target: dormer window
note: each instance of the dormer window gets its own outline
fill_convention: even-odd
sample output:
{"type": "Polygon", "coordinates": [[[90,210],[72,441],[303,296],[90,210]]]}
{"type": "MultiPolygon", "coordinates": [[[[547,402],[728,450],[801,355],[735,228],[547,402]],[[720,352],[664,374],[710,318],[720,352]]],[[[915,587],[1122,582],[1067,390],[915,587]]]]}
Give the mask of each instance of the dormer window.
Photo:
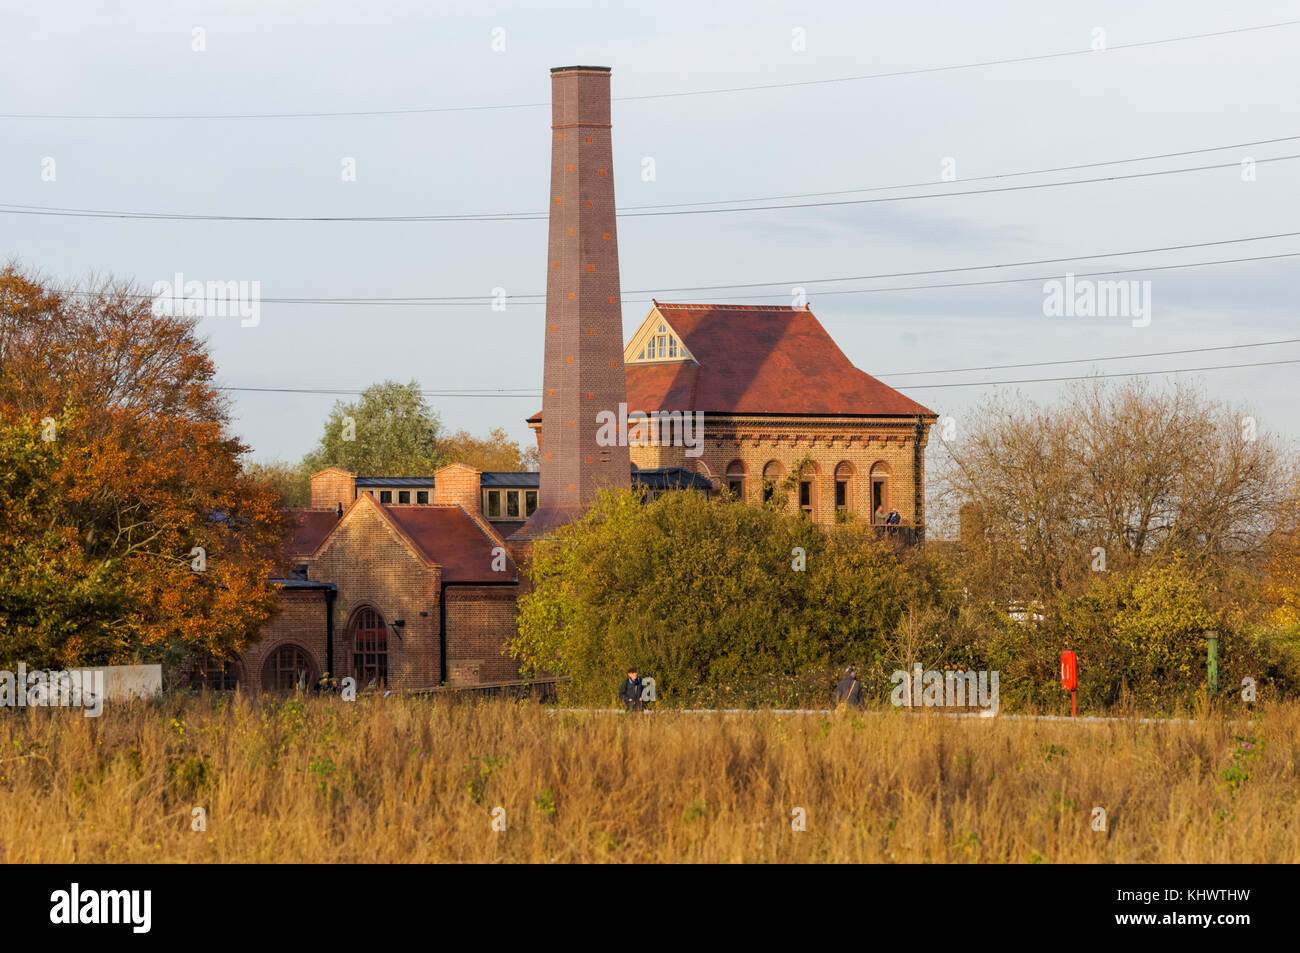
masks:
{"type": "Polygon", "coordinates": [[[679,340],[671,326],[665,320],[655,324],[651,324],[640,331],[637,339],[635,357],[631,356],[633,352],[626,352],[628,363],[652,361],[693,361],[693,357],[683,342],[679,340]]]}
{"type": "Polygon", "coordinates": [[[659,359],[676,358],[678,354],[678,346],[675,337],[667,331],[666,325],[661,323],[658,328],[658,333],[649,340],[648,352],[650,357],[659,359]]]}
{"type": "Polygon", "coordinates": [[[650,337],[645,348],[638,354],[638,360],[649,360],[674,358],[678,357],[679,351],[678,343],[674,335],[668,332],[663,324],[659,326],[658,333],[650,337]]]}

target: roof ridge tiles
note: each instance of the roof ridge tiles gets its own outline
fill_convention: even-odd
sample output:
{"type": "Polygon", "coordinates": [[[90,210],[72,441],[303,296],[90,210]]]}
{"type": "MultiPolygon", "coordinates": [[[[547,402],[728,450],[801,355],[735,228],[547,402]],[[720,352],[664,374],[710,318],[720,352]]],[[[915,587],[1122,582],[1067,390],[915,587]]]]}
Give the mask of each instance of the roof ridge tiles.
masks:
{"type": "Polygon", "coordinates": [[[687,310],[725,310],[748,311],[779,311],[795,313],[801,313],[811,309],[782,305],[752,305],[675,303],[657,302],[656,307],[660,309],[687,310]]]}

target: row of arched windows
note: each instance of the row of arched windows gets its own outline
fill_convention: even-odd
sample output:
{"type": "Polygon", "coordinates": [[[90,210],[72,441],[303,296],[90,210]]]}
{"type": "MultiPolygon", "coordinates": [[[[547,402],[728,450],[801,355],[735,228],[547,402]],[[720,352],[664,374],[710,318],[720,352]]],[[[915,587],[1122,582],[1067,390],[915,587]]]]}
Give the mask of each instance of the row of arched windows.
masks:
{"type": "MultiPolygon", "coordinates": [[[[888,512],[892,505],[891,490],[891,470],[888,463],[879,460],[872,465],[865,477],[865,486],[860,486],[857,468],[849,461],[840,461],[834,469],[834,508],[838,511],[855,511],[865,506],[875,519],[888,512]],[[869,493],[865,500],[860,496],[864,489],[869,493]]],[[[757,501],[760,487],[762,501],[767,501],[787,477],[787,469],[780,461],[772,460],[763,466],[758,488],[751,486],[749,469],[743,460],[736,459],[727,465],[723,482],[728,493],[735,499],[757,501]]],[[[819,494],[825,490],[821,485],[821,467],[814,462],[804,473],[799,483],[797,501],[800,509],[810,513],[820,504],[819,494]]]]}
{"type": "MultiPolygon", "coordinates": [[[[356,611],[347,627],[347,645],[351,647],[351,675],[356,679],[358,688],[362,689],[372,684],[382,686],[387,683],[388,663],[388,631],[380,612],[366,605],[356,611]]],[[[311,654],[299,645],[287,643],[279,646],[268,655],[262,665],[261,685],[262,691],[278,693],[313,689],[322,676],[311,654]]],[[[234,690],[240,677],[240,666],[236,663],[210,659],[199,663],[193,671],[191,681],[194,686],[216,691],[234,690]]]]}

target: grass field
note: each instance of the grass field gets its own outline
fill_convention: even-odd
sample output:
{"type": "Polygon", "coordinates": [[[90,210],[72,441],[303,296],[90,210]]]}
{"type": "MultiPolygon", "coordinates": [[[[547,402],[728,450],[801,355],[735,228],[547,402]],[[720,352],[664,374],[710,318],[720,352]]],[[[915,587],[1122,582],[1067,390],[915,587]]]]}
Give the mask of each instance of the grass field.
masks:
{"type": "Polygon", "coordinates": [[[1263,707],[1239,723],[1201,711],[1195,724],[1071,723],[952,718],[897,712],[834,715],[549,713],[535,703],[408,698],[286,701],[206,696],[107,708],[100,719],[57,709],[0,712],[0,862],[574,862],[1300,862],[1300,704],[1263,707]],[[1105,831],[1095,830],[1094,808],[1105,809],[1105,831]],[[203,807],[207,829],[196,831],[195,807],[203,807]],[[802,807],[806,830],[792,829],[802,807]]]}

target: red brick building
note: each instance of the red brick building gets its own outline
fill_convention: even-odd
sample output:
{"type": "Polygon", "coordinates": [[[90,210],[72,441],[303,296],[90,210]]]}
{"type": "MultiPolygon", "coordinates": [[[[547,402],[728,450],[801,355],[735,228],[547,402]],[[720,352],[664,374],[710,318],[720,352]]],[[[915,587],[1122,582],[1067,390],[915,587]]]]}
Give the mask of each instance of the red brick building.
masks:
{"type": "Polygon", "coordinates": [[[454,463],[422,482],[428,489],[358,489],[356,476],[333,467],[312,476],[312,508],[293,512],[294,530],[287,552],[296,567],[292,578],[277,581],[281,609],[260,640],[241,658],[239,676],[248,689],[277,691],[315,685],[323,674],[354,677],[361,689],[372,683],[405,688],[426,688],[444,684],[496,682],[515,678],[518,666],[501,654],[504,633],[513,631],[519,574],[497,530],[479,514],[479,471],[454,463]],[[425,497],[419,502],[378,502],[379,493],[425,497]]]}
{"type": "Polygon", "coordinates": [[[601,486],[643,485],[651,495],[682,487],[759,503],[807,459],[789,503],[820,523],[851,512],[867,519],[896,508],[902,527],[919,536],[924,526],[924,448],[935,414],[853,366],[809,309],[657,303],[628,343],[622,340],[610,117],[610,70],[580,66],[552,70],[553,123],[542,412],[529,419],[541,447],[541,473],[487,473],[456,463],[425,477],[362,476],[333,467],[312,475],[311,507],[296,512],[288,554],[295,567],[292,577],[277,581],[280,612],[236,665],[211,673],[217,679],[239,678],[250,691],[284,691],[316,685],[323,673],[401,689],[500,682],[517,677],[517,665],[502,651],[513,636],[521,579],[517,562],[526,561],[534,541],[581,514],[601,486]],[[632,430],[626,426],[637,411],[654,416],[654,427],[632,430]]]}
{"type": "MultiPolygon", "coordinates": [[[[658,433],[628,431],[632,463],[642,468],[683,467],[709,480],[715,493],[727,492],[739,499],[760,503],[807,458],[811,459],[788,502],[823,525],[850,514],[874,523],[895,509],[910,539],[924,533],[924,452],[936,414],[852,365],[809,308],[713,304],[670,304],[657,302],[624,348],[628,412],[660,413],[658,433]],[[688,447],[679,426],[665,426],[664,414],[696,414],[699,424],[688,447]]],[[[528,420],[544,441],[540,412],[528,420]]]]}

